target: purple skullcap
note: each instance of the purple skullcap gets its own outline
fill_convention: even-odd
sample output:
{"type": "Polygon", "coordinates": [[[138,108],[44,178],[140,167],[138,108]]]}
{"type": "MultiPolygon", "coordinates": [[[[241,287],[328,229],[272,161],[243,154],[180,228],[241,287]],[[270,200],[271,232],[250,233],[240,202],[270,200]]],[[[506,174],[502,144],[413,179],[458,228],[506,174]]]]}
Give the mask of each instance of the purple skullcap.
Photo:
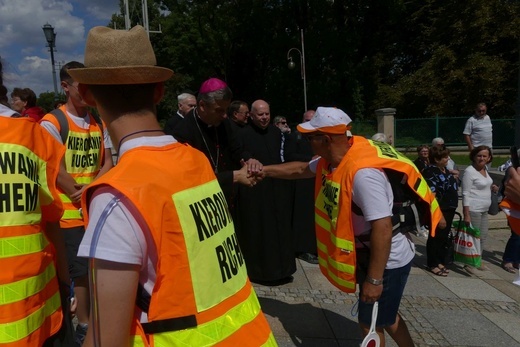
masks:
{"type": "Polygon", "coordinates": [[[199,93],[204,94],[212,92],[223,89],[227,87],[227,84],[223,81],[217,78],[211,78],[202,83],[202,84],[199,90],[199,93]]]}

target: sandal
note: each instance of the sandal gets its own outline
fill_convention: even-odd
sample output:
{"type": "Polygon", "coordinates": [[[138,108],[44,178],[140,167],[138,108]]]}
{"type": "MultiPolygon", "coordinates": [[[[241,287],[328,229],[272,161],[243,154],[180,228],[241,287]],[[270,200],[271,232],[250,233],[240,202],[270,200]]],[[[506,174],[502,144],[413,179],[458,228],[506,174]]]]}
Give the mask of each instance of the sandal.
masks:
{"type": "Polygon", "coordinates": [[[448,268],[440,264],[439,264],[438,268],[444,272],[445,274],[449,274],[450,272],[448,268]]]}
{"type": "Polygon", "coordinates": [[[445,273],[444,269],[442,269],[438,267],[434,267],[429,269],[431,273],[432,273],[437,276],[443,277],[447,277],[447,273],[445,273]]]}
{"type": "Polygon", "coordinates": [[[504,263],[502,263],[502,268],[508,272],[511,273],[516,273],[516,271],[517,271],[512,263],[508,262],[504,263]]]}

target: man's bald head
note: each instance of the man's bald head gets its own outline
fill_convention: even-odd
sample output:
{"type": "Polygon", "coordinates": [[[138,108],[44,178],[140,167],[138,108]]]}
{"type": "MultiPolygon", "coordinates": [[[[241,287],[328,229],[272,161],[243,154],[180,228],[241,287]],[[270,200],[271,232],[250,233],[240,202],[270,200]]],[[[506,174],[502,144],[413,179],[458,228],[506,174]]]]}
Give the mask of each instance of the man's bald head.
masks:
{"type": "Polygon", "coordinates": [[[313,110],[307,110],[303,115],[302,122],[307,122],[311,120],[315,113],[315,111],[313,110]]]}
{"type": "Polygon", "coordinates": [[[264,129],[268,127],[270,120],[270,108],[268,103],[263,100],[257,100],[252,103],[251,110],[251,119],[254,124],[259,128],[264,129]]]}

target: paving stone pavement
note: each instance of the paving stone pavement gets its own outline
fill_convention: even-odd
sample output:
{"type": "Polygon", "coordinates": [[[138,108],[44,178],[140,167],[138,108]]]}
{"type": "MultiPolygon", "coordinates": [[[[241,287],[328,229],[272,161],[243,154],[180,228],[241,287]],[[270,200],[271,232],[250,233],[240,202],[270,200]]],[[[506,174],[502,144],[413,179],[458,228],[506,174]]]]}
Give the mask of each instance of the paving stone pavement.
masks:
{"type": "MultiPolygon", "coordinates": [[[[476,275],[467,273],[460,265],[453,265],[448,277],[435,276],[426,270],[425,247],[426,239],[414,237],[417,253],[400,308],[400,312],[407,324],[416,346],[520,346],[520,287],[511,283],[519,275],[506,272],[500,266],[502,254],[510,234],[508,229],[491,230],[484,255],[484,261],[491,271],[477,271],[476,275]]],[[[356,308],[357,295],[343,293],[331,285],[320,272],[317,265],[313,265],[297,260],[297,270],[292,283],[274,287],[254,285],[262,307],[279,345],[283,347],[298,346],[320,347],[338,346],[342,347],[359,346],[362,340],[354,313],[356,308]]],[[[501,224],[499,219],[506,219],[501,212],[498,216],[489,216],[501,224]]],[[[397,345],[387,336],[387,347],[397,345]]]]}

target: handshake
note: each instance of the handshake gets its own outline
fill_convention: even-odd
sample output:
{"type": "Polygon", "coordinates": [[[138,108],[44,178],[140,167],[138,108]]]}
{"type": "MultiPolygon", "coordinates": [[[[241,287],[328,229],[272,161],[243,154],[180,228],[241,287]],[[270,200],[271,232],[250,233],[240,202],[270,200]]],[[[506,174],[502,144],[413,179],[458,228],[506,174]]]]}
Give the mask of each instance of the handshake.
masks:
{"type": "Polygon", "coordinates": [[[233,172],[233,183],[239,183],[246,186],[253,187],[265,177],[263,170],[263,164],[255,159],[250,159],[245,162],[242,158],[241,162],[242,168],[233,172]]]}

